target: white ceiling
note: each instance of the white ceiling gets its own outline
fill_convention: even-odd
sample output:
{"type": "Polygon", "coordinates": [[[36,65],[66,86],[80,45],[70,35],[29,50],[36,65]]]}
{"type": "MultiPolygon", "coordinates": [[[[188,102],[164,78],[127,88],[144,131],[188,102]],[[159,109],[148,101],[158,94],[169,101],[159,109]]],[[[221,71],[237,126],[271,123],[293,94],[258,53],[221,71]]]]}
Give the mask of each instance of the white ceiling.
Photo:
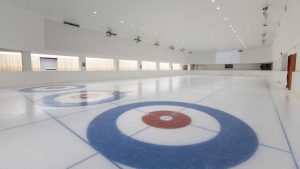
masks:
{"type": "MultiPolygon", "coordinates": [[[[169,46],[173,43],[177,49],[185,47],[191,50],[215,51],[234,50],[262,46],[261,42],[262,38],[261,35],[264,29],[262,25],[264,20],[262,13],[262,8],[268,2],[264,0],[218,0],[214,3],[210,0],[2,0],[9,3],[34,12],[49,18],[61,21],[66,20],[78,23],[82,26],[103,31],[110,28],[121,36],[127,37],[132,39],[139,34],[143,41],[153,43],[159,40],[162,46],[169,46]],[[238,34],[246,45],[244,47],[237,37],[238,34]],[[233,25],[237,33],[232,31],[229,25],[233,25]],[[93,14],[95,10],[99,14],[93,14]],[[220,6],[220,10],[215,9],[220,6]],[[223,19],[227,17],[227,22],[223,19]],[[139,29],[143,26],[144,30],[139,29]]],[[[271,44],[280,20],[286,0],[269,0],[269,13],[267,33],[267,45],[271,44]]]]}

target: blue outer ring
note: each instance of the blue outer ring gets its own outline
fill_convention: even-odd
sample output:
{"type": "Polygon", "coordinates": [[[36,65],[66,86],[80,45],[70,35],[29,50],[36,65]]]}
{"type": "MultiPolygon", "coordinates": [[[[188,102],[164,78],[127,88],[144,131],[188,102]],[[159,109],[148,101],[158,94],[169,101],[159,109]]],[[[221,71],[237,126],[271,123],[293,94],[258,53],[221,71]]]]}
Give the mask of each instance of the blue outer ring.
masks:
{"type": "Polygon", "coordinates": [[[239,164],[247,160],[256,152],[258,145],[258,140],[255,133],[247,124],[235,117],[225,112],[201,105],[179,102],[156,101],[154,102],[146,102],[136,103],[120,106],[106,111],[92,120],[87,129],[87,136],[90,143],[97,151],[105,156],[109,159],[117,162],[125,164],[131,167],[142,169],[216,169],[226,169],[239,164]],[[131,138],[123,134],[116,125],[117,118],[123,113],[132,109],[147,106],[153,106],[156,105],[164,105],[179,106],[194,109],[205,113],[215,118],[220,123],[221,129],[218,135],[210,140],[201,143],[183,146],[168,146],[158,145],[142,142],[131,138]]]}
{"type": "Polygon", "coordinates": [[[44,86],[36,87],[21,89],[18,91],[23,92],[31,93],[35,92],[33,93],[37,92],[35,93],[42,92],[40,93],[47,92],[51,92],[62,91],[73,90],[83,88],[86,86],[84,85],[54,85],[57,86],[65,86],[69,87],[71,86],[75,88],[65,89],[59,89],[51,90],[39,91],[35,91],[35,89],[43,87],[52,87],[50,86],[44,86]]]}
{"type": "MultiPolygon", "coordinates": [[[[90,102],[82,101],[84,102],[71,103],[67,103],[56,101],[55,98],[56,98],[63,95],[75,93],[85,93],[88,91],[75,91],[77,92],[72,92],[56,94],[43,97],[43,106],[54,107],[71,107],[82,106],[86,106],[100,104],[109,102],[121,99],[122,98],[125,96],[125,93],[117,91],[113,91],[111,92],[112,96],[105,99],[98,100],[90,102]]],[[[102,92],[97,90],[96,92],[102,92]]],[[[107,92],[106,90],[105,92],[107,92]]]]}

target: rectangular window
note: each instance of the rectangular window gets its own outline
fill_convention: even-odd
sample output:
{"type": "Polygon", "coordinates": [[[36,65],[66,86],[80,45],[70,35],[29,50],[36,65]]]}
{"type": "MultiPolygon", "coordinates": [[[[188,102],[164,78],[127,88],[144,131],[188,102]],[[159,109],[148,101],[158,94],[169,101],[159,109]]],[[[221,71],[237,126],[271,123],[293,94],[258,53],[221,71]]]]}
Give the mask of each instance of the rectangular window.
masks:
{"type": "Polygon", "coordinates": [[[115,69],[115,64],[114,59],[95,58],[93,58],[87,57],[86,60],[86,70],[89,71],[114,71],[115,69]]]}
{"type": "Polygon", "coordinates": [[[219,64],[230,64],[239,63],[240,57],[240,52],[236,51],[230,51],[226,52],[217,52],[216,55],[216,63],[219,64]]]}
{"type": "Polygon", "coordinates": [[[181,65],[176,63],[173,63],[172,65],[172,69],[175,70],[182,70],[181,65]]]}
{"type": "Polygon", "coordinates": [[[142,70],[145,71],[156,71],[157,69],[156,62],[144,61],[142,61],[142,70]]]}
{"type": "Polygon", "coordinates": [[[0,72],[18,72],[22,71],[22,57],[20,52],[8,52],[0,51],[0,72]]]}
{"type": "Polygon", "coordinates": [[[52,71],[50,70],[54,71],[57,70],[57,58],[47,58],[41,57],[40,59],[40,63],[42,71],[52,71]]]}
{"type": "Polygon", "coordinates": [[[32,54],[31,57],[32,67],[32,71],[78,71],[80,70],[79,65],[79,57],[75,56],[66,56],[54,55],[36,54],[32,54]]]}
{"type": "Polygon", "coordinates": [[[119,60],[119,70],[122,71],[137,71],[138,69],[138,61],[134,60],[119,60]]]}
{"type": "Polygon", "coordinates": [[[170,63],[159,63],[159,69],[162,70],[170,70],[170,63]]]}

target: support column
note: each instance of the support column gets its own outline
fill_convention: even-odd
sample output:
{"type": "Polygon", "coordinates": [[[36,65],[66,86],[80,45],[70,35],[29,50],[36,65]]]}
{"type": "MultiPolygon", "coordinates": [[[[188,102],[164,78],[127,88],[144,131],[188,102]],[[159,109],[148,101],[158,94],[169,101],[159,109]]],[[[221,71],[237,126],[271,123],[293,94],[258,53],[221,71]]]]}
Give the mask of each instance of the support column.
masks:
{"type": "Polygon", "coordinates": [[[79,59],[79,63],[80,71],[86,71],[86,58],[84,56],[80,56],[79,59]]]}
{"type": "Polygon", "coordinates": [[[23,72],[28,72],[32,71],[31,55],[31,52],[26,51],[22,51],[21,53],[22,57],[22,68],[23,72]]]}
{"type": "Polygon", "coordinates": [[[140,60],[138,60],[138,70],[141,71],[142,71],[142,61],[140,60]]]}
{"type": "Polygon", "coordinates": [[[115,70],[118,71],[119,71],[119,59],[115,59],[115,70]]]}

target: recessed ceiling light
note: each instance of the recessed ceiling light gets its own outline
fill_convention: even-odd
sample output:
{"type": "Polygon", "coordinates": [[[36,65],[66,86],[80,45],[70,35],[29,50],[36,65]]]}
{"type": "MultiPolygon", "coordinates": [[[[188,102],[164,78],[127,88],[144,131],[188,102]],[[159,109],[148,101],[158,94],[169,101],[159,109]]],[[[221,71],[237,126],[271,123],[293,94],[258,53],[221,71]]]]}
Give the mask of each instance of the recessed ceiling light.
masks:
{"type": "Polygon", "coordinates": [[[98,12],[96,11],[94,11],[93,14],[98,14],[98,12]]]}
{"type": "Polygon", "coordinates": [[[126,22],[124,21],[120,21],[121,24],[124,24],[126,22]]]}
{"type": "Polygon", "coordinates": [[[233,32],[235,33],[238,32],[234,30],[233,32]]]}
{"type": "Polygon", "coordinates": [[[229,19],[225,17],[224,20],[227,21],[229,19]]]}
{"type": "Polygon", "coordinates": [[[217,1],[215,0],[210,1],[213,3],[214,3],[217,1]]]}
{"type": "Polygon", "coordinates": [[[220,7],[219,6],[215,9],[220,10],[220,7]]]}

